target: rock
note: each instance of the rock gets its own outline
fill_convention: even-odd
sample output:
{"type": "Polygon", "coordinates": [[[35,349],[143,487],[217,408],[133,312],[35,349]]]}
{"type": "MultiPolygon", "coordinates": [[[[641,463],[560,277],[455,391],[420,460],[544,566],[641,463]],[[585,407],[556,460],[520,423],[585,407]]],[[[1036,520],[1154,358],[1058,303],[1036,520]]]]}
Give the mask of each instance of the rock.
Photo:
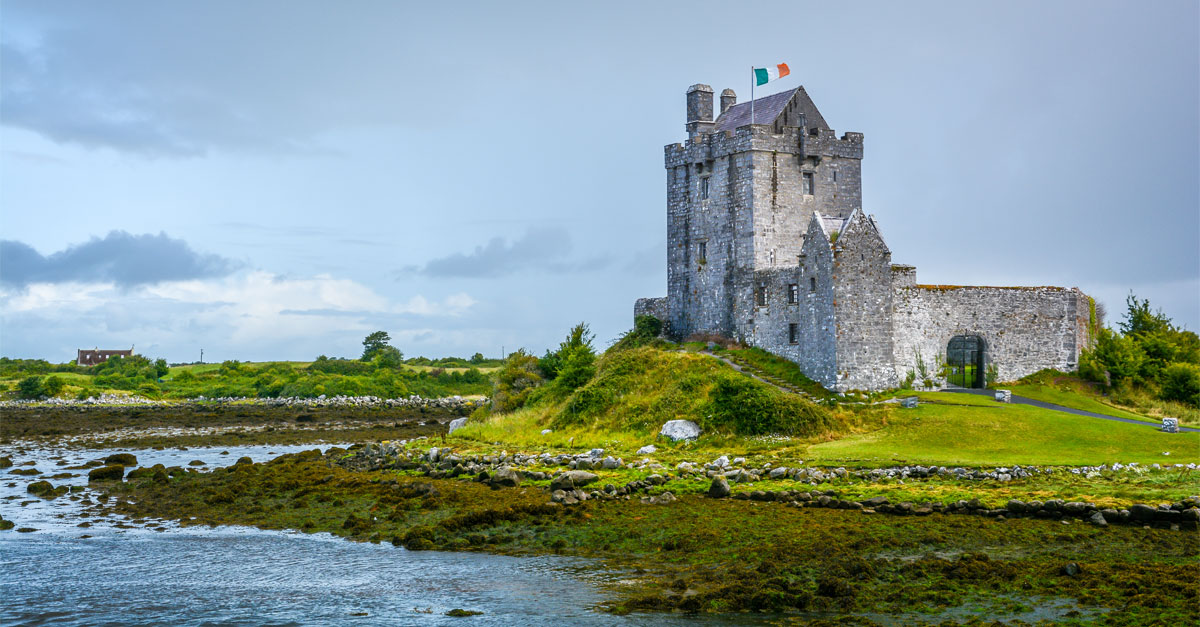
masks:
{"type": "Polygon", "coordinates": [[[460,608],[456,608],[446,612],[445,615],[449,617],[469,617],[484,614],[480,611],[466,610],[460,608]]]}
{"type": "Polygon", "coordinates": [[[89,482],[96,481],[105,481],[112,480],[119,481],[123,479],[125,471],[125,467],[120,465],[107,465],[101,467],[95,468],[90,471],[88,475],[89,482]]]}
{"type": "Polygon", "coordinates": [[[872,498],[861,501],[861,505],[865,507],[872,508],[876,508],[889,502],[887,498],[882,496],[878,496],[872,498]]]}
{"type": "Polygon", "coordinates": [[[611,470],[620,468],[624,465],[622,461],[609,456],[604,458],[602,462],[601,467],[606,470],[611,470]]]}
{"type": "Polygon", "coordinates": [[[7,468],[13,466],[12,460],[10,456],[4,456],[0,458],[0,468],[7,468]]]}
{"type": "Polygon", "coordinates": [[[655,453],[657,450],[656,446],[651,444],[642,447],[636,451],[636,455],[646,455],[655,453]]]}
{"type": "Polygon", "coordinates": [[[570,490],[587,485],[599,479],[599,477],[592,473],[580,470],[571,470],[558,475],[551,481],[551,490],[570,490]]]}
{"type": "Polygon", "coordinates": [[[582,459],[580,460],[576,460],[575,463],[574,468],[580,470],[589,470],[593,468],[593,461],[586,459],[582,459]]]}
{"type": "Polygon", "coordinates": [[[1072,577],[1079,575],[1082,571],[1080,567],[1077,563],[1072,562],[1064,565],[1060,568],[1060,574],[1072,577]]]}
{"type": "Polygon", "coordinates": [[[678,499],[669,491],[653,497],[644,497],[642,500],[643,503],[659,505],[666,505],[676,501],[678,499]]]}
{"type": "Polygon", "coordinates": [[[128,453],[111,454],[103,459],[103,461],[106,465],[119,465],[128,467],[137,465],[137,459],[135,455],[128,453]]]}
{"type": "Polygon", "coordinates": [[[438,462],[440,450],[436,447],[431,447],[428,452],[428,457],[429,461],[434,463],[438,462]]]}
{"type": "Polygon", "coordinates": [[[768,477],[773,480],[781,478],[788,473],[788,468],[784,467],[773,468],[768,474],[768,477]]]}
{"type": "Polygon", "coordinates": [[[243,456],[238,459],[234,464],[235,466],[240,465],[253,465],[253,460],[248,456],[243,456]]]}
{"type": "Polygon", "coordinates": [[[1019,514],[1024,512],[1028,509],[1026,503],[1017,499],[1012,499],[1007,502],[1006,509],[1010,512],[1019,514]]]}
{"type": "Polygon", "coordinates": [[[27,488],[28,493],[36,495],[42,495],[52,493],[54,489],[53,485],[48,481],[42,480],[30,484],[27,488]]]}
{"type": "Polygon", "coordinates": [[[448,434],[452,434],[457,430],[465,426],[468,420],[468,417],[461,417],[453,420],[449,423],[448,434]]]}
{"type": "Polygon", "coordinates": [[[687,420],[670,420],[663,424],[659,434],[673,441],[690,440],[694,440],[698,438],[701,433],[700,427],[694,422],[687,420]]]}
{"type": "Polygon", "coordinates": [[[1108,525],[1105,516],[1099,511],[1093,511],[1087,521],[1096,526],[1104,527],[1108,525]]]}
{"type": "Polygon", "coordinates": [[[1154,520],[1155,516],[1155,508],[1142,504],[1134,504],[1129,509],[1131,519],[1138,522],[1148,522],[1154,520]]]}
{"type": "Polygon", "coordinates": [[[908,409],[917,408],[919,403],[918,397],[914,396],[912,397],[908,397],[901,399],[901,407],[908,409]]]}
{"type": "Polygon", "coordinates": [[[544,429],[539,433],[542,435],[547,435],[553,433],[552,429],[546,428],[548,429],[544,429]]]}
{"type": "Polygon", "coordinates": [[[589,458],[596,459],[600,459],[604,454],[605,449],[601,448],[597,448],[595,449],[591,449],[587,454],[589,458]]]}
{"type": "Polygon", "coordinates": [[[489,483],[494,486],[501,487],[517,487],[521,482],[523,478],[520,472],[506,466],[496,471],[490,478],[489,483]]]}
{"type": "Polygon", "coordinates": [[[718,474],[713,480],[708,491],[708,496],[711,498],[725,498],[730,496],[731,490],[727,480],[724,476],[718,474]]]}

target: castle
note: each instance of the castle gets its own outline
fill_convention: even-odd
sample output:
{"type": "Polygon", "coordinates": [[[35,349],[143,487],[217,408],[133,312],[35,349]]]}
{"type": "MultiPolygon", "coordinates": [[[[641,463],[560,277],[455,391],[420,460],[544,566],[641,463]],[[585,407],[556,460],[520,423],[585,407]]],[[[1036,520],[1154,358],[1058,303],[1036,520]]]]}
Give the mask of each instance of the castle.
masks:
{"type": "Polygon", "coordinates": [[[686,91],[687,142],[665,146],[667,178],[667,297],[637,300],[634,315],[652,315],[663,321],[667,334],[678,339],[698,334],[716,334],[761,348],[795,362],[810,377],[832,391],[897,388],[908,376],[921,379],[919,362],[935,377],[943,369],[948,383],[982,388],[986,379],[1013,380],[1045,368],[1075,370],[1080,351],[1089,345],[1095,303],[1077,288],[919,285],[914,266],[895,265],[875,217],[862,212],[861,188],[862,133],[835,135],[802,86],[738,105],[734,91],[723,90],[715,121],[713,89],[699,83],[686,91]]]}

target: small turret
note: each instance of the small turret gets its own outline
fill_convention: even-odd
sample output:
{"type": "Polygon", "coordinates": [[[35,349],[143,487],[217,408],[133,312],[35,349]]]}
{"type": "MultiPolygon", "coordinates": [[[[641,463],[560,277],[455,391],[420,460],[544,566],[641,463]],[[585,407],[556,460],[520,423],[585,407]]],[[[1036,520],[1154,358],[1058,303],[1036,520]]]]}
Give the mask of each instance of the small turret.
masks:
{"type": "Polygon", "coordinates": [[[711,133],[713,126],[713,90],[709,85],[697,84],[690,87],[687,92],[687,122],[686,127],[690,138],[695,138],[698,134],[711,133]]]}
{"type": "Polygon", "coordinates": [[[720,113],[723,114],[732,106],[737,102],[736,92],[729,88],[723,90],[720,96],[720,113]]]}

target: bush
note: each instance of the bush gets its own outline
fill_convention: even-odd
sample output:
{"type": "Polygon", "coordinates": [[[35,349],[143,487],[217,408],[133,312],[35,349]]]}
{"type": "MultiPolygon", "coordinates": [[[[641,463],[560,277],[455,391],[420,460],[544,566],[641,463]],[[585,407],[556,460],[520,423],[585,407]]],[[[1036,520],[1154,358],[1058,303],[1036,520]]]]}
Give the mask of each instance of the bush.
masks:
{"type": "Polygon", "coordinates": [[[63,390],[65,383],[61,377],[52,375],[46,378],[43,383],[44,392],[47,396],[54,397],[58,395],[63,390]]]}
{"type": "Polygon", "coordinates": [[[656,343],[663,331],[663,321],[653,316],[641,315],[635,317],[635,323],[633,329],[624,333],[608,350],[627,350],[656,343]]]}
{"type": "Polygon", "coordinates": [[[538,359],[519,348],[507,358],[502,368],[496,375],[492,398],[492,411],[500,413],[512,411],[523,406],[534,389],[542,383],[543,379],[538,370],[538,359]]]}
{"type": "Polygon", "coordinates": [[[1200,406],[1200,367],[1193,364],[1180,362],[1171,364],[1164,369],[1162,375],[1162,399],[1177,401],[1195,406],[1200,406]]]}
{"type": "Polygon", "coordinates": [[[19,398],[26,399],[35,399],[40,398],[45,395],[45,391],[41,377],[37,376],[28,376],[17,383],[17,394],[19,398]]]}
{"type": "Polygon", "coordinates": [[[827,430],[830,426],[827,412],[818,407],[795,396],[786,394],[741,375],[722,373],[712,393],[711,416],[712,427],[730,427],[738,435],[782,434],[787,435],[811,435],[827,430]]]}

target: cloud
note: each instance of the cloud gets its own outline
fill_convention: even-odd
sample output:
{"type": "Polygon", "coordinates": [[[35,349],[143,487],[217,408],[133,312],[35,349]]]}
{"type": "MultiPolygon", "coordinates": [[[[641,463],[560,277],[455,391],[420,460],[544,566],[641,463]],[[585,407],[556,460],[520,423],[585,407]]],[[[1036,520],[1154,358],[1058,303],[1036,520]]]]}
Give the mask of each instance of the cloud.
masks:
{"type": "Polygon", "coordinates": [[[197,253],[183,240],[171,238],[164,233],[135,235],[122,231],[113,231],[103,238],[94,238],[85,243],[74,245],[45,257],[29,245],[13,240],[0,240],[0,283],[21,287],[34,283],[111,283],[121,287],[127,287],[171,281],[219,277],[229,275],[241,265],[237,262],[217,255],[197,253]]]}
{"type": "Polygon", "coordinates": [[[505,238],[493,237],[485,246],[478,246],[469,254],[456,253],[427,262],[424,267],[407,267],[403,273],[417,273],[436,278],[493,278],[506,276],[525,271],[541,271],[559,274],[590,271],[602,269],[611,264],[611,258],[605,254],[577,261],[569,260],[573,247],[569,233],[561,227],[530,228],[524,235],[510,243],[505,238]]]}

